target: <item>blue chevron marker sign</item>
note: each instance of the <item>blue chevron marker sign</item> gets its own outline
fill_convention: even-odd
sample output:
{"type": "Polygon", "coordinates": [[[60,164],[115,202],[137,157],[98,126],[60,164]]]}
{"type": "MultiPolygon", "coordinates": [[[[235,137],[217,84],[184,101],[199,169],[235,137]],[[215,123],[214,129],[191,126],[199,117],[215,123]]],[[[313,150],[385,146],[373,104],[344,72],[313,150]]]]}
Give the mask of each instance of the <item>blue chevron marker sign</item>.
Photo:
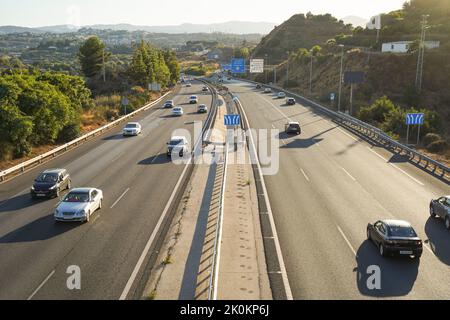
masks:
{"type": "Polygon", "coordinates": [[[239,126],[240,124],[240,115],[225,115],[224,118],[225,126],[239,126]]]}
{"type": "Polygon", "coordinates": [[[409,125],[423,125],[424,123],[424,114],[422,113],[412,113],[406,115],[406,124],[409,125]]]}

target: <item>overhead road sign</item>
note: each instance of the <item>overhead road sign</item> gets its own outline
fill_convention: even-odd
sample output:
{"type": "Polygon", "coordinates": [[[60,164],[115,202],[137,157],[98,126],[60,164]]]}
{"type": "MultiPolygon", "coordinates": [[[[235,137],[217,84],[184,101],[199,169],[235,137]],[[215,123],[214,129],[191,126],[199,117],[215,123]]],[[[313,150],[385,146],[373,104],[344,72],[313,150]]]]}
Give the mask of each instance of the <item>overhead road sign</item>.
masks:
{"type": "Polygon", "coordinates": [[[224,120],[225,126],[239,126],[240,124],[240,115],[233,114],[231,115],[226,115],[224,116],[224,120]]]}
{"type": "Polygon", "coordinates": [[[245,59],[237,58],[231,60],[231,72],[234,73],[245,73],[245,59]]]}
{"type": "Polygon", "coordinates": [[[251,59],[250,62],[250,73],[264,73],[264,59],[251,59]]]}

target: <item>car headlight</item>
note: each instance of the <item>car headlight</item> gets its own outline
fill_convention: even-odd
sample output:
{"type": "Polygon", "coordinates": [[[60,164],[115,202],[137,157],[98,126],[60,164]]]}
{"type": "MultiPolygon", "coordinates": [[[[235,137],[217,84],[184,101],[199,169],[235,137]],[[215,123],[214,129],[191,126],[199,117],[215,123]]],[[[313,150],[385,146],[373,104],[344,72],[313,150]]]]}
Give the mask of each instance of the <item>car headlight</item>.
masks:
{"type": "Polygon", "coordinates": [[[78,212],[78,215],[82,215],[82,216],[86,215],[86,211],[84,210],[82,210],[78,212]]]}
{"type": "Polygon", "coordinates": [[[35,190],[34,186],[31,186],[31,191],[34,191],[35,190]]]}
{"type": "Polygon", "coordinates": [[[55,185],[51,187],[50,186],[49,190],[53,190],[58,186],[56,185],[55,185]]]}

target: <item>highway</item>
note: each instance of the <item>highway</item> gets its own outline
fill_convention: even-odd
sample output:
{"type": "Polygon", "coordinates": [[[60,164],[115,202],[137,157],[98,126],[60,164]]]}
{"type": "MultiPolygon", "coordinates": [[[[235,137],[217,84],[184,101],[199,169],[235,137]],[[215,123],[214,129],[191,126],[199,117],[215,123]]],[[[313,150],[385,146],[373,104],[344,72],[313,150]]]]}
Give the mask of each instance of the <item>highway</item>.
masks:
{"type": "Polygon", "coordinates": [[[161,109],[164,100],[157,106],[140,114],[129,121],[139,121],[143,127],[143,134],[137,137],[122,138],[122,126],[115,128],[75,149],[16,178],[0,185],[0,299],[119,299],[123,294],[128,298],[139,298],[135,293],[142,269],[137,275],[128,292],[125,288],[167,204],[185,166],[172,164],[166,156],[166,145],[175,129],[186,129],[193,133],[193,121],[205,121],[207,116],[196,114],[197,105],[188,105],[190,94],[198,94],[200,103],[211,106],[211,95],[201,93],[202,85],[194,81],[191,88],[183,87],[173,98],[175,105],[184,105],[184,117],[172,118],[170,109],[161,109]],[[95,213],[88,224],[70,223],[54,224],[53,211],[59,199],[32,201],[29,194],[29,189],[35,177],[46,168],[67,168],[72,177],[72,187],[96,187],[104,191],[103,208],[95,213]],[[81,290],[69,290],[65,284],[70,274],[66,273],[68,267],[74,265],[81,268],[81,290]]]}
{"type": "Polygon", "coordinates": [[[224,83],[240,100],[249,119],[251,129],[280,129],[280,170],[275,176],[264,176],[290,284],[295,299],[359,299],[382,298],[411,299],[450,299],[450,232],[446,231],[442,221],[430,218],[428,209],[430,199],[450,193],[449,185],[408,163],[404,159],[359,138],[311,108],[300,105],[284,106],[284,99],[275,99],[273,95],[263,93],[251,84],[235,80],[224,83]],[[400,219],[409,221],[425,243],[421,260],[381,258],[376,247],[366,240],[366,225],[381,219],[400,219]],[[373,265],[379,266],[381,271],[381,290],[369,290],[366,284],[369,275],[366,269],[373,265]],[[284,134],[284,124],[290,120],[299,121],[303,131],[300,136],[288,136],[284,134]]]}

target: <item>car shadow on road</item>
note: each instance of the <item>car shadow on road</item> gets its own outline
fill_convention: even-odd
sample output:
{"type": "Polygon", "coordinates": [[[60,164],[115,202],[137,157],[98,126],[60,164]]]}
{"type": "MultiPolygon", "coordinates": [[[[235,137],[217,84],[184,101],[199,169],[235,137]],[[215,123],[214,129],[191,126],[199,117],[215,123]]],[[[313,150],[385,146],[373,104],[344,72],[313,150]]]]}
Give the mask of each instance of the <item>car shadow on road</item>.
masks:
{"type": "Polygon", "coordinates": [[[51,214],[46,216],[42,217],[23,226],[11,232],[0,238],[0,243],[13,243],[30,242],[47,240],[55,237],[65,233],[71,230],[80,226],[80,222],[73,222],[55,223],[53,214],[51,214]]]}
{"type": "Polygon", "coordinates": [[[444,223],[442,219],[430,217],[427,221],[425,225],[425,232],[428,238],[425,242],[432,250],[438,259],[442,262],[449,266],[450,266],[450,252],[449,248],[450,238],[450,231],[446,230],[444,223]]]}
{"type": "Polygon", "coordinates": [[[365,240],[359,248],[357,254],[357,266],[355,269],[357,285],[359,292],[365,296],[382,298],[385,297],[399,297],[408,295],[413,288],[418,275],[420,261],[417,259],[388,257],[384,258],[380,256],[376,247],[370,240],[365,240]],[[371,276],[375,273],[370,268],[374,266],[379,267],[381,278],[381,289],[369,289],[368,284],[373,284],[371,276]]]}
{"type": "Polygon", "coordinates": [[[131,137],[127,136],[123,136],[123,134],[114,134],[116,135],[112,135],[104,138],[102,140],[106,141],[117,140],[123,140],[131,137]]]}
{"type": "Polygon", "coordinates": [[[388,162],[391,163],[405,163],[409,162],[409,158],[410,159],[408,156],[399,154],[393,154],[391,158],[390,158],[388,162]]]}
{"type": "Polygon", "coordinates": [[[139,165],[158,165],[165,164],[171,162],[170,158],[165,154],[160,154],[156,155],[140,161],[138,164],[139,165]]]}
{"type": "Polygon", "coordinates": [[[44,201],[48,201],[48,199],[41,199],[43,200],[38,199],[34,200],[32,199],[30,194],[27,193],[7,199],[1,204],[0,205],[0,212],[20,211],[21,210],[31,207],[39,203],[44,201]]]}

